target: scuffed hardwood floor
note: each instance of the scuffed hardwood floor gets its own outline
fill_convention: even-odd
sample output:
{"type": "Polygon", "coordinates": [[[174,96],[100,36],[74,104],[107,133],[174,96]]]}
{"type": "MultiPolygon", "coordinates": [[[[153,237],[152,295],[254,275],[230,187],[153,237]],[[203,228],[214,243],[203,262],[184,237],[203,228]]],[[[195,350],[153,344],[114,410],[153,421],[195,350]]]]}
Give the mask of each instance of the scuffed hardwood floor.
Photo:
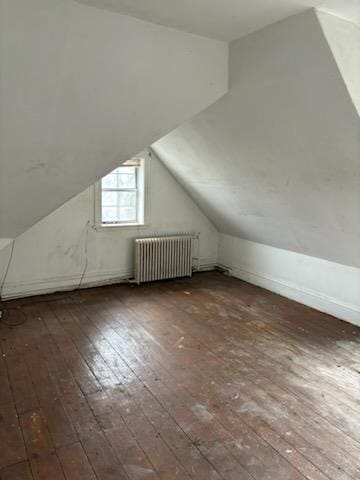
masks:
{"type": "Polygon", "coordinates": [[[261,289],[216,273],[205,273],[189,279],[138,286],[123,285],[84,290],[68,296],[61,294],[18,301],[28,321],[15,329],[0,325],[1,351],[0,370],[0,480],[123,480],[221,480],[360,480],[360,329],[261,289]]]}

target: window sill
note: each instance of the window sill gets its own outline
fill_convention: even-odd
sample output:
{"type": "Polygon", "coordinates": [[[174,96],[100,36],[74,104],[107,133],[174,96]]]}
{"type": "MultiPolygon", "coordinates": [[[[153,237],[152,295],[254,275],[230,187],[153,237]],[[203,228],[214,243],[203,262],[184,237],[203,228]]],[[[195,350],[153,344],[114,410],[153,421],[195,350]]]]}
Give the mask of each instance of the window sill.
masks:
{"type": "Polygon", "coordinates": [[[100,231],[125,230],[142,229],[147,228],[151,225],[143,223],[130,223],[128,224],[101,224],[95,225],[95,230],[100,231]]]}

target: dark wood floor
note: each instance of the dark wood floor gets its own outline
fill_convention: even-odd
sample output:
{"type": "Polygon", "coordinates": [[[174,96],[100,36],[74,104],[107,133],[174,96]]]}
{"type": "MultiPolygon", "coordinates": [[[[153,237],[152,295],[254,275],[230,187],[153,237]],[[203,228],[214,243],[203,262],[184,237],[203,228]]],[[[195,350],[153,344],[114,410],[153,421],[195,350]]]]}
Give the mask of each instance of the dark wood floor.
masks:
{"type": "Polygon", "coordinates": [[[140,286],[123,285],[86,290],[67,296],[40,297],[18,303],[28,320],[16,329],[0,325],[1,348],[0,371],[0,480],[58,479],[77,480],[171,480],[175,479],[218,480],[360,480],[360,329],[240,281],[210,272],[190,279],[140,286]]]}

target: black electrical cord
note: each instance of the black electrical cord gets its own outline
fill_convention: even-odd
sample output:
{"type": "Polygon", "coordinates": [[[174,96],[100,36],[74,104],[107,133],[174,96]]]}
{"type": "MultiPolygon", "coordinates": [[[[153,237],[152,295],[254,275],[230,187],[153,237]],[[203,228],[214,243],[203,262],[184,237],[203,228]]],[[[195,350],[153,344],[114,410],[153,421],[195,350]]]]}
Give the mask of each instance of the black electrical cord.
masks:
{"type": "Polygon", "coordinates": [[[14,250],[15,243],[15,239],[12,240],[11,250],[9,258],[6,269],[4,274],[3,279],[0,290],[0,300],[2,297],[3,290],[8,273],[12,259],[14,250]]]}
{"type": "MultiPolygon", "coordinates": [[[[53,299],[46,298],[39,300],[24,300],[13,307],[6,305],[5,309],[0,309],[0,323],[6,326],[13,327],[23,325],[26,321],[26,314],[21,309],[22,307],[30,304],[54,302],[64,300],[73,299],[78,290],[81,288],[88,266],[88,229],[90,222],[88,221],[86,225],[85,240],[85,250],[84,248],[85,264],[79,282],[75,289],[69,294],[57,297],[53,299]],[[15,312],[23,318],[19,321],[7,321],[6,319],[10,312],[15,312]]],[[[10,267],[12,261],[15,243],[15,239],[14,238],[12,245],[8,263],[3,278],[0,290],[0,300],[1,300],[5,283],[10,267]]]]}
{"type": "MultiPolygon", "coordinates": [[[[5,325],[9,327],[22,325],[26,320],[26,315],[21,310],[19,306],[15,307],[6,307],[0,311],[0,322],[5,325]],[[15,311],[23,318],[19,321],[7,321],[6,318],[10,312],[12,312],[15,311]]],[[[3,291],[12,260],[14,251],[15,243],[15,239],[12,240],[11,250],[8,262],[6,267],[1,286],[0,291],[0,300],[3,295],[3,291]]],[[[11,319],[11,314],[10,317],[11,319]]]]}

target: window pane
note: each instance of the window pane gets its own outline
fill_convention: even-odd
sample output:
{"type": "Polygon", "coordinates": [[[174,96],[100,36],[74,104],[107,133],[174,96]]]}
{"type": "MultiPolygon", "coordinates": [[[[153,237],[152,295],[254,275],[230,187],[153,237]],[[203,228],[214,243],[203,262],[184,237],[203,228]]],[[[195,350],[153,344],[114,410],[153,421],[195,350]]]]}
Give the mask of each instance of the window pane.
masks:
{"type": "Polygon", "coordinates": [[[117,188],[118,186],[118,175],[113,173],[112,173],[108,175],[102,178],[102,188],[117,188]]]}
{"type": "Polygon", "coordinates": [[[123,222],[135,222],[137,221],[136,208],[134,207],[120,207],[119,210],[119,220],[123,222]]]}
{"type": "Polygon", "coordinates": [[[102,210],[102,222],[114,222],[118,221],[118,207],[114,206],[116,207],[103,207],[102,210]]]}
{"type": "Polygon", "coordinates": [[[102,189],[101,196],[101,202],[102,208],[101,215],[103,223],[136,223],[138,219],[138,211],[137,170],[142,167],[129,165],[118,167],[102,179],[101,184],[102,189]]]}
{"type": "Polygon", "coordinates": [[[137,195],[136,191],[132,192],[118,192],[118,205],[124,207],[135,207],[136,205],[137,195]]]}
{"type": "Polygon", "coordinates": [[[113,192],[103,191],[102,194],[102,205],[103,207],[112,206],[116,207],[118,204],[118,192],[113,192]]]}
{"type": "Polygon", "coordinates": [[[119,175],[119,188],[136,188],[136,181],[135,168],[132,168],[133,172],[131,173],[122,173],[122,171],[119,175]]]}

